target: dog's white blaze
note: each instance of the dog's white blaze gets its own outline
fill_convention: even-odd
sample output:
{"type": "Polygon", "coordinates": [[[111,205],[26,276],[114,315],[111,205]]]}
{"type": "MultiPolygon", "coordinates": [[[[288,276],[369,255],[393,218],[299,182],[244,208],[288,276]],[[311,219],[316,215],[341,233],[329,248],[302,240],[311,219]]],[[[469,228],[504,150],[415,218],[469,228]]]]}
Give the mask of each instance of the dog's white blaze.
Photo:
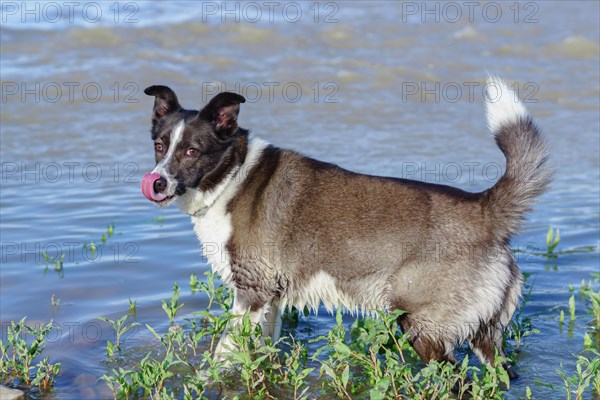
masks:
{"type": "Polygon", "coordinates": [[[527,110],[522,103],[515,92],[510,88],[499,78],[491,75],[486,82],[486,100],[485,98],[487,121],[490,132],[494,133],[502,126],[517,122],[520,118],[526,118],[528,114],[527,110]]]}
{"type": "MultiPolygon", "coordinates": [[[[173,129],[171,132],[169,148],[165,156],[156,166],[153,171],[153,173],[158,173],[162,176],[167,180],[169,184],[172,184],[173,179],[169,175],[167,171],[166,172],[166,167],[172,158],[176,148],[180,142],[183,136],[183,131],[185,126],[183,118],[173,129]]],[[[167,193],[169,193],[169,188],[167,188],[167,193]]]]}
{"type": "Polygon", "coordinates": [[[227,205],[240,188],[248,171],[257,161],[268,144],[261,139],[253,139],[250,143],[246,158],[242,166],[231,173],[213,190],[203,194],[198,192],[188,199],[184,207],[190,210],[199,210],[207,207],[206,212],[200,216],[192,216],[195,233],[202,244],[203,254],[211,266],[213,271],[218,274],[225,283],[229,283],[231,279],[231,273],[230,256],[226,246],[231,237],[232,231],[231,215],[227,211],[227,205]]]}

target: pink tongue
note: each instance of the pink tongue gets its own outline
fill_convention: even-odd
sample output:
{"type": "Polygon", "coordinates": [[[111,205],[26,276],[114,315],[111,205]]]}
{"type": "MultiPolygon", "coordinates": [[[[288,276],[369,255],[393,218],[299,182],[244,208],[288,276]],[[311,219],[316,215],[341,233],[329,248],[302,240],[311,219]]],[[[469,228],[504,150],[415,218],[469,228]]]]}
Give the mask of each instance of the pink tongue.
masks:
{"type": "Polygon", "coordinates": [[[148,173],[143,176],[141,187],[142,187],[142,192],[146,198],[152,201],[158,202],[164,200],[167,196],[163,193],[156,193],[154,189],[154,183],[162,177],[157,173],[148,173]]]}

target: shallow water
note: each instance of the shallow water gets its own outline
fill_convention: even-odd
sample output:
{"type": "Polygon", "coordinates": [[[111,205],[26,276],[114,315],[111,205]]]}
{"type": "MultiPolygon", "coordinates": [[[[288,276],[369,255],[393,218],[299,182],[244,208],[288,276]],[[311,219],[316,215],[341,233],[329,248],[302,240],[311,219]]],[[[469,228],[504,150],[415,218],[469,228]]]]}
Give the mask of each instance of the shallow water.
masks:
{"type": "MultiPolygon", "coordinates": [[[[174,281],[182,286],[182,318],[205,306],[206,299],[186,288],[190,274],[206,271],[189,219],[174,208],[158,209],[143,198],[139,188],[142,175],[154,167],[149,131],[151,100],[142,93],[150,84],[167,84],[175,89],[184,107],[198,107],[217,90],[236,90],[248,98],[240,117],[241,124],[268,141],[361,172],[446,183],[473,191],[492,186],[505,160],[486,131],[481,90],[488,72],[502,76],[517,88],[548,139],[557,173],[550,192],[543,196],[511,246],[526,251],[518,258],[534,289],[524,312],[541,332],[528,338],[517,357],[520,376],[507,397],[517,399],[529,385],[536,398],[564,398],[557,370],[561,361],[571,374],[589,320],[578,297],[575,328],[559,330],[557,307],[568,308],[569,284],[576,286],[599,270],[600,160],[598,2],[560,1],[510,3],[432,3],[379,1],[366,4],[358,2],[283,3],[272,11],[259,1],[259,11],[232,2],[223,10],[220,3],[84,3],[70,13],[67,7],[52,8],[46,3],[31,3],[27,14],[19,2],[2,2],[1,60],[2,100],[0,117],[2,174],[1,207],[2,252],[0,310],[3,339],[8,322],[26,316],[29,322],[53,320],[64,328],[51,339],[46,351],[62,365],[54,397],[64,399],[109,397],[104,384],[95,382],[106,370],[104,347],[112,333],[95,319],[100,315],[115,318],[128,312],[130,298],[138,301],[137,321],[159,327],[167,325],[159,300],[170,297],[174,281]],[[530,253],[546,249],[545,236],[549,226],[560,228],[560,250],[582,249],[549,262],[530,253]],[[60,273],[46,267],[41,252],[56,258],[65,253],[64,266],[60,273]],[[113,223],[115,233],[102,245],[101,237],[113,223]],[[99,245],[96,254],[82,246],[92,241],[99,245]],[[51,296],[61,300],[59,308],[51,309],[51,296]],[[555,389],[540,385],[538,381],[555,384],[555,389]]],[[[333,326],[334,320],[323,311],[318,317],[300,321],[295,333],[301,340],[333,326]]],[[[126,345],[141,347],[153,344],[145,328],[127,338],[126,345]]]]}

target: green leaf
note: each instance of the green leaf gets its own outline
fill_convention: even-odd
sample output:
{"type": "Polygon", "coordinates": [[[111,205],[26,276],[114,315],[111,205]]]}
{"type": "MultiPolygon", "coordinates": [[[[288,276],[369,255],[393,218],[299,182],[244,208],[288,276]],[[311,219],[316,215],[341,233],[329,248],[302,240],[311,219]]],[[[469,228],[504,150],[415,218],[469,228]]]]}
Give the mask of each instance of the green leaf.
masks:
{"type": "Polygon", "coordinates": [[[465,371],[468,366],[469,359],[467,354],[466,356],[465,354],[465,357],[462,362],[461,365],[461,369],[465,371]]]}
{"type": "Polygon", "coordinates": [[[587,333],[585,333],[584,336],[584,348],[591,348],[593,345],[591,336],[587,333]]]}
{"type": "Polygon", "coordinates": [[[341,307],[336,310],[336,321],[337,325],[342,325],[343,321],[343,317],[341,307]]]}
{"type": "Polygon", "coordinates": [[[574,295],[572,295],[569,300],[569,304],[570,316],[571,320],[574,320],[575,318],[575,299],[574,295]]]}
{"type": "Polygon", "coordinates": [[[303,379],[311,373],[314,369],[315,368],[305,368],[297,375],[298,379],[302,380],[303,379]]]}
{"type": "Polygon", "coordinates": [[[160,341],[162,342],[162,338],[150,325],[146,324],[147,329],[160,341]]]}
{"type": "Polygon", "coordinates": [[[108,356],[111,357],[115,356],[114,355],[114,349],[115,349],[113,345],[110,341],[107,341],[106,351],[108,356]]]}
{"type": "Polygon", "coordinates": [[[337,379],[337,375],[330,366],[326,364],[322,364],[322,368],[328,376],[329,376],[334,379],[337,379]]]}
{"type": "Polygon", "coordinates": [[[382,400],[386,398],[386,394],[390,384],[390,377],[386,377],[377,382],[376,387],[372,389],[369,391],[369,395],[371,400],[382,400]]]}
{"type": "Polygon", "coordinates": [[[550,226],[547,232],[546,239],[547,247],[550,248],[552,243],[553,234],[553,230],[550,226]]]}
{"type": "Polygon", "coordinates": [[[341,357],[342,355],[342,357],[352,353],[352,350],[344,343],[340,342],[336,342],[336,343],[332,345],[336,352],[338,352],[341,357]]]}
{"type": "Polygon", "coordinates": [[[510,388],[510,379],[507,372],[503,367],[497,369],[498,373],[498,377],[501,382],[505,384],[507,389],[510,388]]]}
{"type": "Polygon", "coordinates": [[[346,387],[349,379],[349,366],[347,365],[342,373],[341,379],[343,387],[346,387]]]}

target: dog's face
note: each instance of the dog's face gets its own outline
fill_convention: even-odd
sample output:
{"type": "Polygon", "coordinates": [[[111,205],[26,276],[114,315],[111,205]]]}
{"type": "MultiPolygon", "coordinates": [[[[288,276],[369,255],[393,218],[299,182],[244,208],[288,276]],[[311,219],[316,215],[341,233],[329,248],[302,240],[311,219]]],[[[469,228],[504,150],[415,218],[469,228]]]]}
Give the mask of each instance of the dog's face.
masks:
{"type": "Polygon", "coordinates": [[[145,90],[146,95],[155,96],[151,131],[155,154],[156,166],[152,172],[145,175],[142,181],[142,192],[148,199],[161,206],[167,205],[177,199],[181,200],[180,205],[185,212],[193,212],[194,207],[199,208],[203,206],[203,197],[213,189],[237,166],[242,162],[245,155],[247,140],[247,131],[238,127],[237,122],[240,104],[246,102],[243,96],[227,92],[218,94],[200,111],[186,110],[181,107],[174,92],[166,86],[151,86],[145,90]]]}

